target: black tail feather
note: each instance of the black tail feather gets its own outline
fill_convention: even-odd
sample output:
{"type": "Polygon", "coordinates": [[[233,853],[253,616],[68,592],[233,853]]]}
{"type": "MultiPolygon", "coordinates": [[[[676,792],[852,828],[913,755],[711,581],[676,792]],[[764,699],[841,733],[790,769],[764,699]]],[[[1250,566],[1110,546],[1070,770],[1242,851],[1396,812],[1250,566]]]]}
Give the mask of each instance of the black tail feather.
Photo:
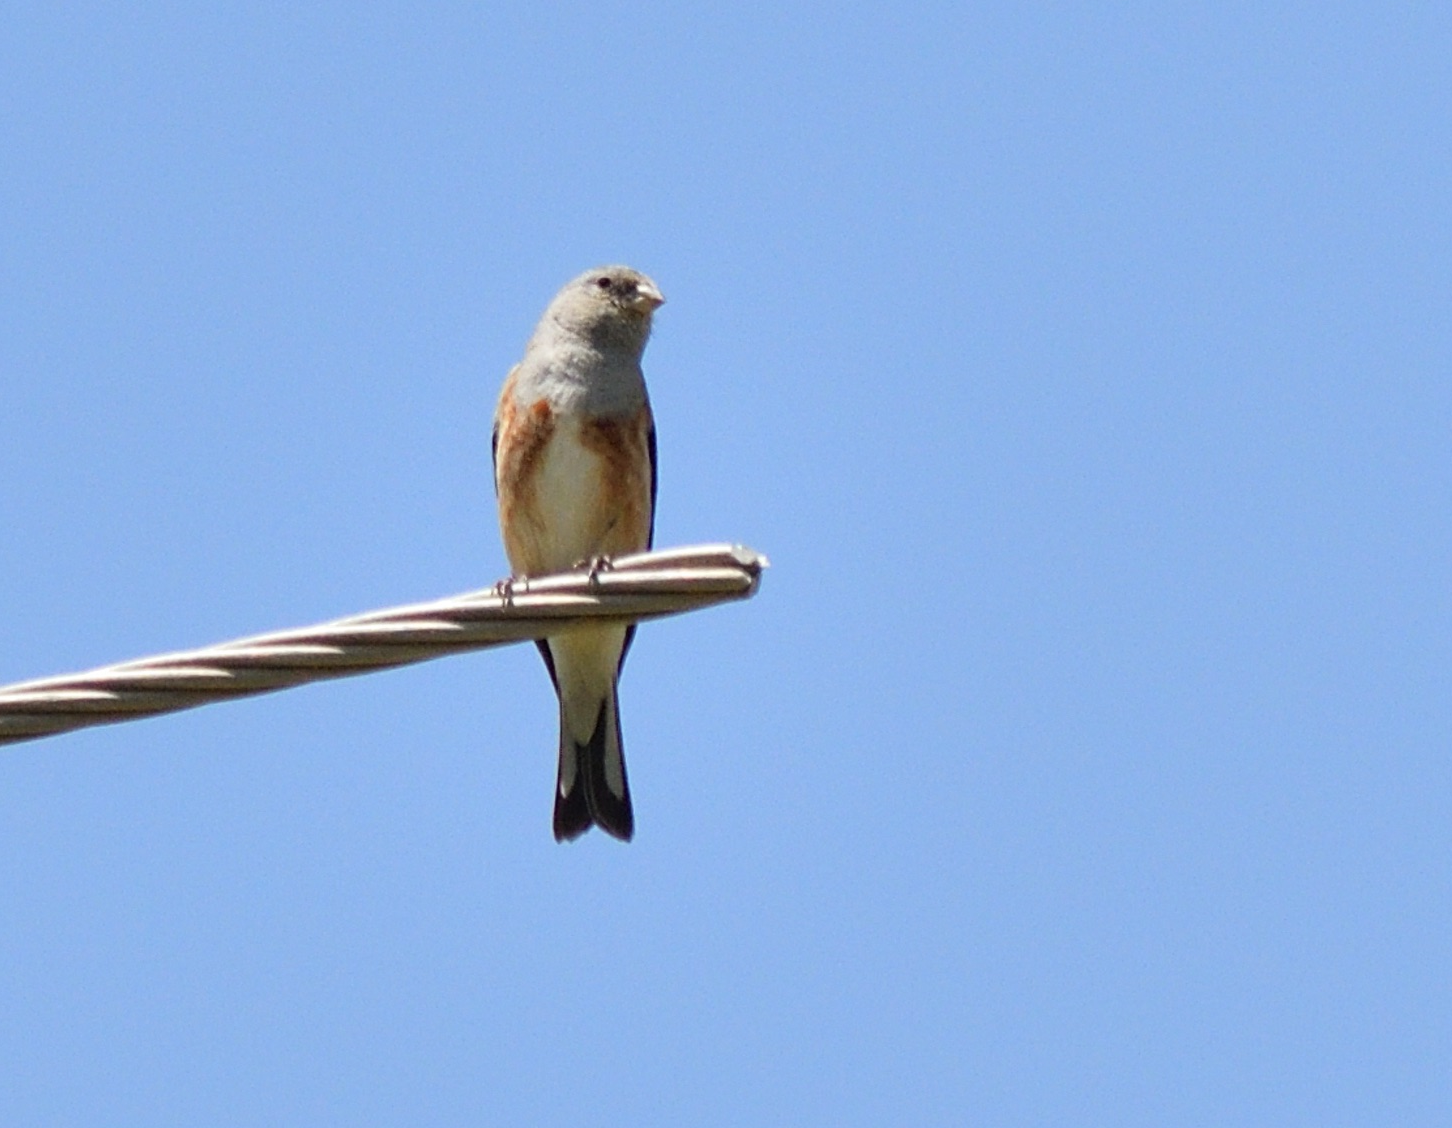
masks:
{"type": "Polygon", "coordinates": [[[611,697],[603,702],[588,747],[578,750],[582,763],[590,812],[596,824],[613,836],[623,841],[630,841],[634,831],[633,810],[626,773],[616,693],[612,690],[611,697]],[[612,774],[618,774],[618,779],[612,783],[612,774]]]}
{"type": "Polygon", "coordinates": [[[579,744],[571,738],[562,716],[561,727],[561,772],[556,790],[553,825],[555,840],[563,841],[577,837],[594,824],[622,841],[630,841],[634,830],[633,809],[625,769],[617,702],[614,694],[603,701],[589,743],[579,744]],[[573,766],[572,778],[567,780],[567,763],[573,766]]]}
{"type": "Polygon", "coordinates": [[[572,786],[567,791],[563,790],[563,779],[557,784],[553,816],[553,831],[556,842],[561,842],[575,839],[588,830],[594,821],[589,810],[584,774],[580,769],[580,757],[577,745],[570,750],[575,757],[575,774],[572,786]]]}

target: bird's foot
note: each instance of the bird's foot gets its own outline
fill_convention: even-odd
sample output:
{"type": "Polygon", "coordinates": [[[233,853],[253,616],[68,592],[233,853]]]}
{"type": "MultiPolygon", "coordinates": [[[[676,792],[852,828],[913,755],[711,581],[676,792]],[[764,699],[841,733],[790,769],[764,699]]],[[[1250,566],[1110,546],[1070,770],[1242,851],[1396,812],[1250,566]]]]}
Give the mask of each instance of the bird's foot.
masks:
{"type": "Polygon", "coordinates": [[[613,561],[608,555],[596,555],[580,561],[576,564],[576,568],[584,568],[588,570],[587,580],[592,585],[598,585],[600,573],[612,570],[614,566],[613,561]]]}

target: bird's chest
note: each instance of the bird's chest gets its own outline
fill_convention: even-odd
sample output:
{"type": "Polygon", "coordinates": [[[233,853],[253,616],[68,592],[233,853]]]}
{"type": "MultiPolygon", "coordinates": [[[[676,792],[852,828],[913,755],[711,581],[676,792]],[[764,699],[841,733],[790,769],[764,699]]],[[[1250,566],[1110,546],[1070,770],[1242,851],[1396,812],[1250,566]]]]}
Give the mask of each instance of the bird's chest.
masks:
{"type": "Polygon", "coordinates": [[[561,570],[598,553],[602,531],[614,520],[609,478],[610,462],[597,447],[586,441],[578,420],[562,419],[544,450],[532,485],[536,555],[545,570],[561,570]]]}
{"type": "Polygon", "coordinates": [[[567,569],[583,560],[643,550],[650,542],[652,471],[648,447],[650,424],[648,404],[625,416],[590,416],[559,409],[543,400],[526,409],[507,399],[500,418],[500,441],[496,452],[501,524],[508,555],[516,575],[535,575],[567,569]]]}

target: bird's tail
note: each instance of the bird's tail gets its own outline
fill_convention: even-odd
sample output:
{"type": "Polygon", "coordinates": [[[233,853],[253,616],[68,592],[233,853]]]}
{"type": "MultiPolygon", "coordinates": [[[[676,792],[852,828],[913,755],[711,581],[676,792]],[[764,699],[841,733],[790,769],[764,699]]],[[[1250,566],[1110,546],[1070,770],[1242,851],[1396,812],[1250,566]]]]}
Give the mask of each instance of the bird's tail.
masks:
{"type": "Polygon", "coordinates": [[[601,701],[594,729],[587,743],[578,743],[571,735],[561,707],[559,769],[553,819],[554,837],[559,841],[576,838],[594,824],[619,839],[627,842],[633,837],[634,819],[624,760],[616,688],[612,685],[610,694],[601,701]]]}

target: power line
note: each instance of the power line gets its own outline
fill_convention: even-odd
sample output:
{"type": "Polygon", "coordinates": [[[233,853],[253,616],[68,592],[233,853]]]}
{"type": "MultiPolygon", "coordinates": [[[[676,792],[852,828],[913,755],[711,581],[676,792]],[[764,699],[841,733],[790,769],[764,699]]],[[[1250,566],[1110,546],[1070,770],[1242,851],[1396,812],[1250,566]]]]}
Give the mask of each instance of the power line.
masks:
{"type": "Polygon", "coordinates": [[[368,673],[489,647],[539,638],[573,624],[602,621],[643,621],[753,596],[768,560],[743,546],[717,544],[673,549],[618,558],[601,569],[514,581],[436,601],[374,611],[314,626],[257,635],[200,649],[138,659],[77,674],[46,678],[0,687],[0,744],[35,739],[89,726],[120,722],[288,688],[315,681],[368,673]]]}

